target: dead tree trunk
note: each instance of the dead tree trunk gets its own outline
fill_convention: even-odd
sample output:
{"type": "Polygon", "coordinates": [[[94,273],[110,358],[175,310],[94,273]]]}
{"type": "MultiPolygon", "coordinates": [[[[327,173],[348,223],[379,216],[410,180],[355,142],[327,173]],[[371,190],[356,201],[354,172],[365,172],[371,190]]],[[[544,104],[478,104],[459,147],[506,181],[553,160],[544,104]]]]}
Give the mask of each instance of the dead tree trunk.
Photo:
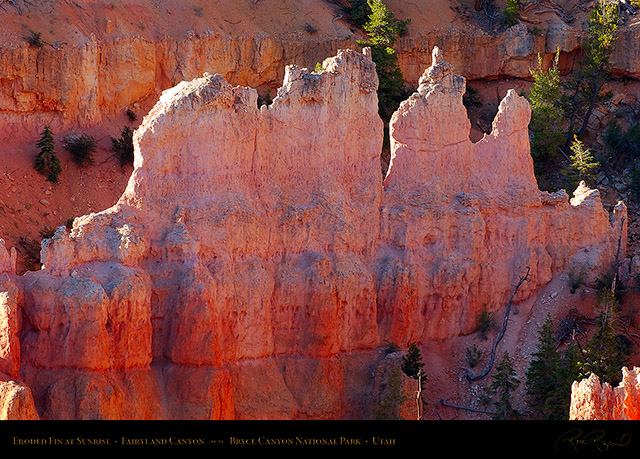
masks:
{"type": "Polygon", "coordinates": [[[515,295],[522,284],[528,279],[530,269],[529,266],[525,275],[521,277],[515,288],[507,305],[503,321],[502,328],[493,345],[489,364],[485,370],[478,374],[474,374],[469,370],[467,370],[466,375],[467,379],[471,382],[476,381],[486,376],[491,370],[495,360],[497,347],[504,336],[508,323],[508,319],[515,295]]]}
{"type": "Polygon", "coordinates": [[[421,397],[422,385],[421,375],[419,371],[418,373],[418,381],[416,398],[417,412],[417,420],[421,420],[422,418],[422,401],[421,397]]]}
{"type": "Polygon", "coordinates": [[[496,415],[497,413],[492,411],[477,409],[469,407],[462,406],[448,403],[443,399],[441,399],[440,402],[441,405],[444,406],[457,409],[483,414],[496,415]]]}

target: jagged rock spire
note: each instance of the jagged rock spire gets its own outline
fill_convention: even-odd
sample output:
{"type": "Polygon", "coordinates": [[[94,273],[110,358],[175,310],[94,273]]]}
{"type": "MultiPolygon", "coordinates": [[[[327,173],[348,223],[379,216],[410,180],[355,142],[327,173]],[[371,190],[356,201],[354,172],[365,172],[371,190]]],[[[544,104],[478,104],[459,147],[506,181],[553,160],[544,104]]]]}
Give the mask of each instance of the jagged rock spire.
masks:
{"type": "Polygon", "coordinates": [[[452,65],[444,60],[444,56],[439,47],[434,46],[432,53],[432,62],[431,67],[427,68],[419,80],[419,85],[418,92],[423,94],[431,88],[437,86],[445,90],[452,90],[457,92],[465,90],[465,78],[459,75],[454,74],[452,65]]]}

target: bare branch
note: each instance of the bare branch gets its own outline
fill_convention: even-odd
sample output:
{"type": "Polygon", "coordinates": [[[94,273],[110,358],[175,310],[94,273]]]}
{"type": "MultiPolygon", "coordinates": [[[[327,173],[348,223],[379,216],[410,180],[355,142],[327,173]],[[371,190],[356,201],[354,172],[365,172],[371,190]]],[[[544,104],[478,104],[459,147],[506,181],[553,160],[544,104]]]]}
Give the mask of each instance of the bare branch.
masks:
{"type": "Polygon", "coordinates": [[[467,379],[471,382],[476,381],[486,376],[491,370],[495,360],[497,346],[504,336],[508,323],[508,319],[514,298],[521,285],[528,279],[530,271],[530,267],[527,267],[527,271],[525,275],[521,277],[516,286],[507,305],[504,317],[501,331],[493,344],[490,361],[486,369],[482,372],[478,374],[474,374],[469,370],[467,370],[466,375],[467,379]]]}
{"type": "Polygon", "coordinates": [[[441,399],[440,402],[441,405],[444,406],[467,411],[479,413],[492,415],[496,415],[498,413],[490,411],[478,409],[452,404],[446,402],[445,399],[441,399]]]}

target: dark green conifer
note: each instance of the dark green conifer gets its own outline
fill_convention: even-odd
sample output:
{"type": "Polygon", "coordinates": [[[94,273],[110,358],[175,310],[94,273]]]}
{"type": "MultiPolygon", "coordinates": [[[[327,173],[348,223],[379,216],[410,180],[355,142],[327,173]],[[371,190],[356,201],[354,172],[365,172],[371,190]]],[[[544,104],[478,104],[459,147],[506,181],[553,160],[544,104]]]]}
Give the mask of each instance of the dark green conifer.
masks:
{"type": "Polygon", "coordinates": [[[617,3],[599,0],[594,7],[590,15],[588,31],[588,37],[582,45],[583,55],[580,65],[567,84],[570,94],[565,100],[565,111],[569,122],[563,149],[567,151],[575,133],[578,138],[582,138],[588,126],[593,110],[602,94],[602,86],[610,76],[611,65],[610,58],[617,35],[619,15],[617,3]],[[576,124],[581,121],[580,127],[576,132],[576,124]]]}
{"type": "Polygon", "coordinates": [[[529,404],[536,419],[563,419],[567,418],[559,403],[566,391],[560,377],[561,369],[561,358],[556,348],[551,317],[547,316],[539,335],[539,340],[537,350],[532,356],[533,357],[526,374],[526,392],[529,398],[529,404]]]}
{"type": "Polygon", "coordinates": [[[507,27],[510,27],[517,24],[520,18],[518,2],[517,0],[507,0],[504,12],[504,22],[507,27]]]}
{"type": "Polygon", "coordinates": [[[123,168],[126,164],[133,164],[134,156],[133,132],[127,125],[122,129],[120,138],[111,138],[113,150],[116,154],[123,168]]]}
{"type": "Polygon", "coordinates": [[[494,399],[494,405],[496,409],[496,413],[493,419],[512,419],[517,418],[520,414],[512,407],[512,392],[519,386],[520,382],[516,375],[513,365],[508,352],[505,352],[502,360],[496,368],[496,372],[493,377],[492,383],[487,389],[487,394],[490,399],[494,399]]]}
{"type": "Polygon", "coordinates": [[[420,349],[414,341],[410,346],[405,357],[403,355],[401,369],[406,375],[417,380],[420,378],[421,385],[426,381],[426,374],[423,369],[424,365],[420,349]]]}
{"type": "Polygon", "coordinates": [[[628,347],[624,346],[616,331],[619,318],[618,303],[612,290],[604,288],[599,299],[599,312],[595,331],[585,349],[581,359],[578,363],[579,377],[586,378],[592,373],[596,374],[601,380],[615,386],[621,381],[621,371],[622,367],[629,365],[628,359],[629,351],[628,347]]]}
{"type": "Polygon", "coordinates": [[[558,156],[558,148],[562,146],[564,138],[562,130],[563,110],[559,103],[560,99],[560,78],[558,65],[560,53],[558,49],[551,67],[545,70],[543,66],[542,57],[538,55],[538,67],[530,72],[534,81],[529,97],[531,108],[531,118],[529,127],[533,135],[531,150],[536,168],[553,160],[558,156]]]}
{"type": "Polygon", "coordinates": [[[363,27],[369,37],[368,40],[358,42],[362,47],[371,47],[372,59],[376,64],[376,68],[379,80],[378,96],[379,102],[379,114],[384,121],[388,122],[392,115],[406,95],[402,73],[399,66],[396,53],[393,47],[399,37],[406,29],[411,19],[401,21],[396,19],[394,14],[385,4],[382,0],[368,0],[367,4],[371,12],[363,27]]]}
{"type": "Polygon", "coordinates": [[[60,162],[55,152],[55,144],[52,132],[48,126],[46,126],[37,145],[40,151],[35,158],[34,168],[40,173],[47,177],[47,180],[54,183],[57,183],[59,174],[62,170],[60,162]]]}

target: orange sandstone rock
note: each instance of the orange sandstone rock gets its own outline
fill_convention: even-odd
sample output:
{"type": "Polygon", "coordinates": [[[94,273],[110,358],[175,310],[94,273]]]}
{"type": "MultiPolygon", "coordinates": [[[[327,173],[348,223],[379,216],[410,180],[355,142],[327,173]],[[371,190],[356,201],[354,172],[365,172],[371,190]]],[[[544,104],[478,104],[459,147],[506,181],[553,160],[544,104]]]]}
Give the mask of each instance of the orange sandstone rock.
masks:
{"type": "Polygon", "coordinates": [[[0,376],[0,419],[9,420],[37,420],[39,417],[35,409],[33,400],[30,389],[23,384],[9,380],[3,380],[0,376]]]}
{"type": "Polygon", "coordinates": [[[601,383],[597,375],[593,374],[588,378],[581,381],[573,382],[572,389],[570,416],[570,420],[640,420],[640,368],[635,367],[630,370],[625,367],[622,371],[623,379],[617,387],[612,387],[607,383],[601,383]]]}
{"type": "Polygon", "coordinates": [[[391,342],[406,344],[415,341],[450,338],[473,330],[476,318],[486,304],[488,309],[506,304],[519,278],[529,270],[529,278],[514,300],[519,303],[561,270],[584,269],[594,275],[609,268],[615,257],[619,238],[626,241],[626,227],[621,227],[626,211],[623,203],[619,206],[613,227],[601,203],[598,191],[581,184],[570,203],[564,190],[552,195],[538,190],[529,150],[528,128],[530,112],[528,102],[511,90],[501,103],[490,133],[474,145],[469,139],[470,126],[462,100],[465,89],[465,79],[452,73],[451,65],[443,61],[439,49],[434,48],[432,66],[421,76],[419,90],[402,104],[390,122],[391,162],[384,184],[381,213],[381,235],[378,254],[379,271],[378,314],[382,335],[391,342]]]}
{"type": "Polygon", "coordinates": [[[205,75],[165,91],[134,135],[135,153],[134,170],[122,198],[112,208],[76,219],[71,230],[61,227],[42,246],[43,269],[17,278],[25,321],[18,324],[8,321],[12,336],[20,336],[20,371],[43,418],[293,419],[367,417],[379,392],[370,374],[381,361],[379,349],[387,340],[399,346],[468,334],[483,303],[494,309],[507,302],[516,280],[529,268],[531,276],[515,300],[522,301],[556,274],[571,268],[604,269],[613,261],[625,211],[621,203],[611,224],[597,193],[581,185],[570,204],[566,193],[540,193],[535,182],[528,141],[529,106],[512,91],[502,102],[491,133],[475,145],[468,140],[469,124],[462,101],[466,80],[454,74],[437,49],[416,93],[404,102],[391,121],[392,162],[383,184],[379,160],[383,124],[377,114],[377,75],[368,48],[361,53],[346,50],[324,61],[322,73],[290,65],[274,103],[258,107],[256,90],[229,84],[221,75],[205,75]]]}

